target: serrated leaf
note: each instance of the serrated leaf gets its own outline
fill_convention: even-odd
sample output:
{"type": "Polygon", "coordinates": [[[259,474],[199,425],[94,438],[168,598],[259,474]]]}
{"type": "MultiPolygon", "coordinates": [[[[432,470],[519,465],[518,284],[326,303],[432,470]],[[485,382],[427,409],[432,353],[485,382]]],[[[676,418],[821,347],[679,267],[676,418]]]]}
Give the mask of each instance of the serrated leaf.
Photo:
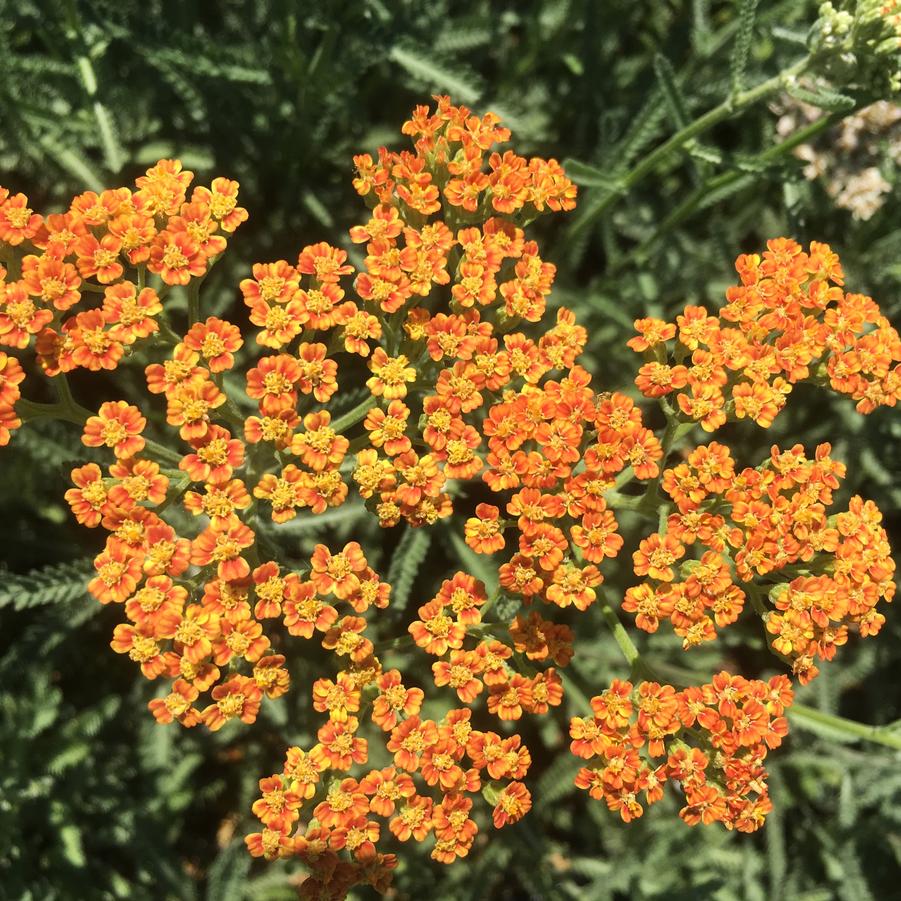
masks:
{"type": "Polygon", "coordinates": [[[611,154],[611,159],[619,166],[623,167],[628,166],[656,135],[662,118],[665,112],[665,105],[662,99],[662,94],[659,88],[652,92],[639,112],[632,118],[630,126],[626,134],[616,146],[611,154]]]}
{"type": "Polygon", "coordinates": [[[856,102],[852,97],[820,87],[813,89],[808,89],[796,84],[789,84],[786,88],[787,93],[795,99],[830,112],[845,112],[855,108],[856,102]]]}
{"type": "Polygon", "coordinates": [[[570,158],[563,160],[563,167],[568,177],[577,184],[586,187],[599,187],[611,192],[621,190],[621,182],[608,172],[606,173],[589,164],[570,158]]]}
{"type": "Polygon", "coordinates": [[[579,760],[567,754],[559,754],[539,779],[535,790],[537,802],[541,804],[551,804],[573,791],[574,787],[573,781],[583,763],[579,760]]]}
{"type": "Polygon", "coordinates": [[[93,568],[91,560],[87,558],[75,562],[58,564],[33,571],[25,575],[3,573],[0,579],[0,608],[11,604],[16,610],[46,604],[62,604],[83,598],[87,603],[88,597],[86,585],[93,568]]]}
{"type": "Polygon", "coordinates": [[[391,608],[397,614],[402,613],[408,604],[412,587],[424,561],[431,542],[432,532],[427,528],[414,528],[408,526],[396,547],[392,556],[386,580],[392,586],[391,597],[391,608]]]}
{"type": "Polygon", "coordinates": [[[756,16],[758,0],[741,0],[741,5],[739,11],[739,27],[733,47],[730,69],[731,88],[733,95],[738,94],[742,89],[749,55],[752,44],[754,27],[756,16]]]}
{"type": "Polygon", "coordinates": [[[654,70],[673,125],[678,129],[684,128],[688,120],[686,106],[672,66],[669,61],[663,54],[657,53],[654,57],[654,70]]]}
{"type": "Polygon", "coordinates": [[[700,210],[708,208],[745,189],[755,184],[757,180],[754,176],[748,175],[744,175],[707,192],[699,203],[697,208],[700,210]]]}
{"type": "Polygon", "coordinates": [[[405,45],[394,45],[388,54],[390,59],[398,64],[416,79],[428,85],[430,89],[448,92],[456,101],[471,104],[476,102],[481,95],[481,89],[474,75],[464,70],[455,69],[437,60],[427,51],[405,45]]]}
{"type": "Polygon", "coordinates": [[[695,142],[691,142],[686,146],[690,155],[693,157],[714,165],[720,165],[723,161],[723,155],[721,151],[716,148],[699,144],[695,142]]]}
{"type": "Polygon", "coordinates": [[[250,868],[251,858],[247,853],[243,842],[235,841],[222,850],[216,858],[209,870],[206,897],[206,901],[237,901],[244,897],[244,885],[250,868]]]}

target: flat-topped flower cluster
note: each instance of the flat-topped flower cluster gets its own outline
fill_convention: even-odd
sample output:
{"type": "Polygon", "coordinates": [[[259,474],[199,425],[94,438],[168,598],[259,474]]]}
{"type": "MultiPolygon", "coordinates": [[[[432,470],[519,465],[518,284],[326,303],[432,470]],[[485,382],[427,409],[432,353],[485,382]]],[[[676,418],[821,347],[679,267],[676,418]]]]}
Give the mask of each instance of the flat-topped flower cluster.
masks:
{"type": "MultiPolygon", "coordinates": [[[[577,627],[553,619],[558,608],[616,610],[601,592],[604,564],[625,546],[615,511],[627,508],[659,524],[633,554],[634,583],[620,605],[647,632],[668,620],[688,650],[738,620],[749,597],[778,654],[805,683],[852,633],[876,634],[894,590],[893,565],[878,509],[855,496],[846,512],[826,513],[844,470],[823,444],[809,460],[800,444],[741,470],[727,447],[714,441],[670,460],[674,445],[698,423],[708,431],[744,416],[768,427],[796,382],[809,379],[850,395],[864,414],[901,394],[901,340],[871,299],[843,292],[840,263],[828,246],[775,239],[763,253],[738,258],[740,280],[718,315],[690,306],[673,323],[641,318],[630,346],[647,357],[636,378],[641,394],[659,400],[667,424],[659,438],[627,392],[597,392],[578,360],[589,336],[569,309],[546,310],[555,270],[524,231],[542,213],[572,210],[577,192],[557,162],[496,149],[510,137],[493,114],[478,116],[440,96],[436,108],[418,107],[402,128],[414,150],[357,156],[355,185],[370,214],[350,231],[348,250],[322,242],[301,248],[296,259],[256,263],[239,287],[245,308],[233,320],[201,315],[200,285],[246,214],[229,179],[198,188],[178,161],[162,160],[128,188],[78,195],[64,214],[36,215],[23,195],[0,191],[0,345],[0,444],[27,419],[55,416],[82,424],[82,441],[111,459],[75,467],[66,497],[80,523],[107,533],[89,589],[101,603],[122,605],[111,646],[170,687],[149,705],[157,721],[218,730],[233,720],[253,724],[262,706],[290,690],[291,637],[314,639],[328,652],[328,670],[304,689],[323,718],[313,746],[288,748],[281,771],[261,780],[249,851],[267,859],[296,855],[311,868],[303,895],[339,898],[361,882],[386,890],[399,841],[429,841],[433,859],[447,863],[467,855],[486,818],[476,799],[486,800],[496,829],[519,821],[532,806],[527,777],[532,755],[514,724],[523,717],[547,714],[564,703],[565,669],[579,650],[577,627]],[[429,528],[448,518],[496,576],[496,589],[462,569],[446,573],[433,598],[422,598],[401,635],[390,616],[391,587],[372,569],[359,542],[317,547],[306,565],[286,565],[279,524],[341,506],[357,495],[382,528],[429,528]],[[65,373],[131,367],[141,362],[148,402],[105,401],[94,414],[74,403],[65,373]],[[411,645],[430,657],[431,680],[389,665],[391,654],[411,645]],[[24,374],[47,376],[59,399],[47,405],[22,398],[24,374]],[[439,719],[423,715],[426,696],[448,701],[439,719]]],[[[646,667],[644,680],[616,680],[570,723],[572,753],[586,761],[575,782],[629,822],[677,782],[685,796],[682,819],[754,831],[770,809],[763,758],[785,737],[792,690],[788,675],[752,680],[724,671],[681,688],[656,681],[646,667]]]]}

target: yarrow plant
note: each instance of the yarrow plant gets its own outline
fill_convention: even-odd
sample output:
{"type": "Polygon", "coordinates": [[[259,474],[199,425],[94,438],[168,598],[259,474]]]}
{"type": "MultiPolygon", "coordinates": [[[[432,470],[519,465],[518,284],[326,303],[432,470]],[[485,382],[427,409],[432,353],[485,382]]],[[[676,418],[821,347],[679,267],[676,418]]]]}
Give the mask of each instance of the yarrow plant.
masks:
{"type": "Polygon", "coordinates": [[[65,212],[39,216],[23,195],[0,190],[0,344],[0,444],[27,420],[54,417],[80,424],[83,444],[107,453],[107,463],[76,466],[66,497],[79,523],[108,533],[88,590],[101,602],[122,608],[111,646],[169,688],[149,705],[159,723],[219,730],[234,720],[252,725],[262,708],[291,690],[288,657],[307,653],[290,639],[316,640],[327,653],[327,669],[304,690],[321,718],[314,744],[287,748],[279,771],[261,779],[248,852],[269,859],[297,856],[310,868],[302,896],[340,898],[359,883],[387,890],[399,842],[429,842],[433,859],[448,864],[468,854],[480,829],[513,825],[530,811],[530,751],[515,723],[560,706],[573,684],[564,669],[592,646],[554,613],[599,605],[630,670],[590,699],[570,723],[571,753],[583,763],[574,783],[629,823],[677,785],[683,821],[754,832],[770,811],[765,758],[787,735],[793,679],[806,684],[852,635],[876,635],[894,591],[894,566],[877,507],[855,496],[844,511],[829,510],[845,469],[826,446],[780,448],[749,466],[716,440],[678,451],[682,440],[744,417],[767,429],[802,380],[848,395],[864,415],[901,397],[901,339],[871,298],[846,292],[839,258],[827,245],[779,238],[737,260],[738,282],[717,312],[691,305],[673,322],[640,318],[628,347],[644,357],[634,384],[666,422],[659,437],[628,392],[596,390],[578,359],[588,336],[569,309],[546,310],[556,270],[525,231],[537,216],[573,210],[577,191],[556,161],[517,156],[496,115],[479,116],[438,96],[436,108],[417,107],[402,129],[414,149],[356,156],[354,187],[370,211],[349,233],[363,263],[355,268],[345,250],[323,242],[301,248],[296,261],[257,262],[240,285],[247,317],[204,317],[200,285],[247,214],[237,201],[238,183],[221,177],[199,187],[178,161],[162,160],[129,187],[79,195],[65,212]],[[404,627],[390,613],[392,587],[372,568],[360,543],[316,547],[305,566],[287,565],[280,524],[340,507],[355,495],[383,528],[431,529],[446,519],[495,577],[496,587],[463,568],[450,573],[404,627]],[[617,605],[645,632],[672,627],[688,653],[746,615],[759,617],[786,671],[764,680],[722,670],[700,684],[669,684],[641,657],[616,612],[617,605]],[[139,360],[150,397],[140,406],[114,399],[89,412],[74,401],[65,376],[71,371],[132,369],[139,360]],[[603,597],[604,567],[626,547],[617,512],[645,525],[632,556],[633,583],[620,599],[603,597]],[[403,647],[419,649],[431,663],[432,680],[421,685],[384,661],[403,647]],[[21,397],[26,372],[47,377],[58,399],[44,404],[21,397]],[[164,406],[167,430],[148,424],[164,406]]]}

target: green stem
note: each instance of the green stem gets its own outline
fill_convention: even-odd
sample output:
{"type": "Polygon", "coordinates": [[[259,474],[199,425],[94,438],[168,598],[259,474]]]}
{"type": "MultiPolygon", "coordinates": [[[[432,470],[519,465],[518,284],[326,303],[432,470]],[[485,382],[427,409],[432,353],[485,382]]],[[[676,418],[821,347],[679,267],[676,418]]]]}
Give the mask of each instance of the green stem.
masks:
{"type": "Polygon", "coordinates": [[[331,428],[337,433],[342,433],[365,418],[366,414],[377,405],[377,398],[373,397],[369,397],[330,424],[331,428]]]}
{"type": "Polygon", "coordinates": [[[200,304],[199,293],[203,278],[195,278],[189,283],[187,292],[188,304],[188,315],[189,327],[199,321],[200,315],[200,304]]]}
{"type": "Polygon", "coordinates": [[[805,58],[753,88],[739,92],[706,112],[679,130],[663,143],[659,145],[642,158],[619,182],[619,190],[612,192],[591,210],[591,216],[573,223],[573,229],[585,227],[605,214],[609,208],[653,171],[657,165],[695,138],[722,122],[740,113],[747,108],[777,92],[790,80],[803,73],[809,64],[810,56],[805,58]]]}
{"type": "Polygon", "coordinates": [[[886,727],[872,726],[821,711],[803,704],[793,704],[788,711],[789,719],[796,721],[800,724],[820,725],[829,729],[843,733],[850,737],[865,740],[901,751],[901,735],[889,731],[886,727]]]}
{"type": "Polygon", "coordinates": [[[174,345],[181,343],[182,339],[164,320],[158,320],[159,331],[158,334],[161,338],[174,345]]]}
{"type": "MultiPolygon", "coordinates": [[[[658,241],[697,210],[705,198],[712,193],[728,187],[747,177],[750,173],[740,170],[733,170],[709,179],[699,186],[660,223],[652,235],[630,253],[617,260],[610,268],[611,273],[617,272],[631,264],[645,261],[650,251],[658,241]]],[[[817,120],[778,144],[759,154],[753,161],[759,164],[767,163],[789,152],[824,130],[842,120],[849,113],[833,113],[817,120]]]]}
{"type": "Polygon", "coordinates": [[[191,482],[190,477],[184,476],[172,484],[170,481],[170,492],[166,498],[154,511],[158,515],[182,497],[191,482]]]}
{"type": "MultiPolygon", "coordinates": [[[[16,402],[15,409],[23,422],[44,419],[60,420],[82,426],[94,413],[74,402],[65,404],[61,402],[49,404],[35,402],[22,398],[16,402]]],[[[181,455],[149,439],[145,439],[145,449],[156,456],[161,460],[177,466],[181,460],[181,455]]]]}
{"type": "Polygon", "coordinates": [[[640,653],[619,618],[616,612],[607,600],[599,594],[599,607],[606,624],[610,630],[619,648],[633,672],[645,668],[640,653]]]}
{"type": "Polygon", "coordinates": [[[573,667],[567,669],[561,669],[557,671],[563,684],[565,696],[575,703],[575,707],[580,710],[584,715],[593,716],[594,712],[591,706],[588,693],[576,680],[574,676],[573,667]]]}
{"type": "Polygon", "coordinates": [[[75,401],[65,373],[60,372],[58,375],[52,378],[52,383],[55,389],[59,403],[73,410],[77,409],[78,405],[75,401]]]}

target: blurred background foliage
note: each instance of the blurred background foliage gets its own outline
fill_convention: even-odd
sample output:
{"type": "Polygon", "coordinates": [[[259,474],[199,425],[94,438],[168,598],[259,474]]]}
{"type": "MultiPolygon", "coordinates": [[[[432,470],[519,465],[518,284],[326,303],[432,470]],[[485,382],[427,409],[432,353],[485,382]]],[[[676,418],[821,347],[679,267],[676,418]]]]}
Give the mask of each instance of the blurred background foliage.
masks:
{"type": "MultiPolygon", "coordinates": [[[[178,156],[205,181],[219,174],[238,179],[250,215],[203,291],[211,310],[229,312],[252,262],[288,257],[316,239],[338,243],[364,211],[350,184],[353,154],[395,142],[409,110],[438,90],[479,111],[494,110],[513,128],[516,150],[561,158],[583,187],[577,212],[538,224],[546,255],[559,265],[555,301],[573,307],[591,334],[585,361],[602,389],[630,387],[637,359],[623,346],[638,315],[672,315],[687,302],[717,306],[733,277],[733,260],[778,235],[827,241],[841,254],[850,290],[871,294],[898,325],[901,231],[897,208],[899,141],[897,107],[882,106],[874,124],[857,111],[875,98],[852,90],[838,99],[809,86],[753,104],[665,159],[626,193],[615,188],[615,176],[743,83],[756,85],[801,58],[817,4],[803,0],[659,0],[356,0],[220,0],[0,0],[0,181],[49,212],[79,191],[127,183],[160,157],[178,156]],[[776,145],[828,114],[798,155],[776,145]],[[860,199],[848,171],[876,189],[860,199]]],[[[241,844],[258,778],[280,768],[284,744],[310,740],[305,692],[314,661],[292,661],[295,690],[252,729],[209,734],[156,727],[145,708],[156,687],[107,647],[117,614],[87,599],[82,586],[98,538],[74,525],[62,500],[72,462],[88,457],[73,426],[37,422],[19,433],[0,464],[0,897],[15,899],[290,899],[302,874],[294,865],[252,865],[241,844]]],[[[787,744],[769,759],[775,809],[762,833],[750,836],[682,825],[675,795],[629,826],[570,787],[577,763],[567,752],[567,708],[529,728],[537,809],[518,826],[482,834],[468,863],[444,870],[415,848],[404,846],[395,886],[397,898],[683,898],[878,901],[899,895],[897,876],[901,862],[901,773],[897,751],[796,722],[787,744]]],[[[756,465],[774,443],[830,441],[849,469],[841,501],[857,491],[878,501],[896,543],[901,537],[901,423],[886,409],[862,419],[841,399],[800,387],[771,431],[735,424],[716,437],[734,446],[742,465],[756,465]]],[[[404,628],[403,607],[432,596],[435,573],[456,566],[454,544],[421,531],[384,535],[352,506],[293,528],[300,555],[318,540],[360,539],[395,585],[397,633],[404,628]]],[[[810,705],[875,725],[899,722],[898,617],[876,641],[851,642],[800,697],[810,705]]],[[[708,673],[725,665],[753,675],[777,669],[754,617],[687,658],[665,636],[642,637],[648,654],[708,673]]],[[[595,690],[625,672],[601,622],[588,614],[579,622],[578,678],[595,690]]],[[[90,407],[103,391],[75,380],[76,395],[90,407]]],[[[623,569],[608,576],[608,591],[623,590],[623,569]]]]}

